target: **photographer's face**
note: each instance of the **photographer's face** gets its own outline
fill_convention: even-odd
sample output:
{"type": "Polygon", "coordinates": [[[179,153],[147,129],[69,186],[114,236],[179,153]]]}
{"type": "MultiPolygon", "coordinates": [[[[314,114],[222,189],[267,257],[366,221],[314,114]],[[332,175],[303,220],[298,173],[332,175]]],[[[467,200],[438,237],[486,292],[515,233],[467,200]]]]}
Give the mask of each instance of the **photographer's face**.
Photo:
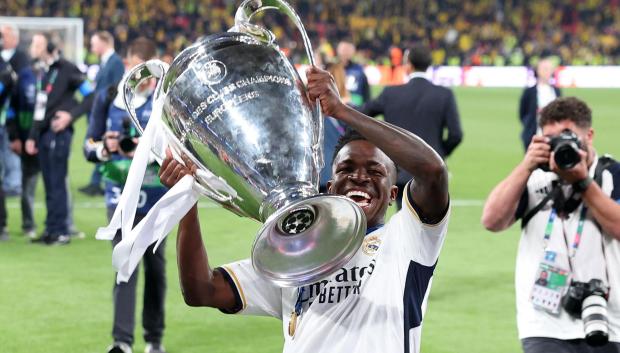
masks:
{"type": "Polygon", "coordinates": [[[563,130],[568,129],[575,133],[578,137],[581,143],[581,149],[588,153],[588,165],[590,165],[592,161],[593,155],[592,151],[593,151],[592,147],[594,132],[593,128],[583,128],[576,125],[573,121],[569,120],[563,120],[559,122],[553,122],[546,125],[542,127],[542,132],[544,136],[551,137],[556,136],[561,134],[563,130]]]}

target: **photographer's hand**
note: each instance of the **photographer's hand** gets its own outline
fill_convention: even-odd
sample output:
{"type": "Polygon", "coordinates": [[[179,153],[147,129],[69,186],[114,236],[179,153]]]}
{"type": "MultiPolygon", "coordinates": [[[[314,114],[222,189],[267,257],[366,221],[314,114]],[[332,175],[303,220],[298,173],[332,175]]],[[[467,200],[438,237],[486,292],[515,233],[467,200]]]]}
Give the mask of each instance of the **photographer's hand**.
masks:
{"type": "Polygon", "coordinates": [[[118,140],[119,132],[117,131],[107,131],[104,135],[103,141],[104,143],[104,154],[108,155],[113,153],[117,153],[119,150],[119,144],[118,140]]]}
{"type": "Polygon", "coordinates": [[[572,168],[568,169],[560,169],[555,162],[554,157],[554,153],[551,153],[550,163],[550,170],[557,174],[559,178],[565,181],[570,184],[573,184],[582,180],[586,179],[589,175],[589,170],[587,160],[587,152],[580,149],[579,153],[581,157],[581,161],[572,168]]]}
{"type": "Polygon", "coordinates": [[[544,136],[534,135],[532,139],[525,156],[522,162],[523,167],[532,172],[537,169],[541,165],[548,164],[550,160],[551,151],[550,150],[550,146],[548,142],[548,138],[544,136]]]}

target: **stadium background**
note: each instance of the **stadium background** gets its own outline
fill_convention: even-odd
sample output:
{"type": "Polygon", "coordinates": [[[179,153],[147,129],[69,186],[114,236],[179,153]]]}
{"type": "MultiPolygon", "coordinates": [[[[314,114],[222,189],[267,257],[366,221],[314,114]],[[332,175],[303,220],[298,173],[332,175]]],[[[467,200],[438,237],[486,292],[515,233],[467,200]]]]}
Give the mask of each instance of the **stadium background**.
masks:
{"type": "MultiPolygon", "coordinates": [[[[423,331],[422,352],[519,352],[516,331],[513,280],[514,261],[519,230],[517,225],[499,235],[486,232],[479,223],[483,201],[490,190],[523,157],[518,135],[520,128],[516,114],[520,90],[515,88],[455,88],[465,135],[463,143],[447,161],[452,175],[450,186],[453,210],[448,236],[437,269],[423,331]]],[[[75,190],[88,181],[93,166],[83,160],[80,141],[86,129],[84,118],[77,125],[70,166],[71,187],[75,201],[75,221],[89,236],[83,241],[74,241],[70,246],[50,248],[30,245],[25,238],[18,236],[20,229],[18,200],[8,199],[12,241],[0,245],[0,350],[9,353],[30,352],[102,352],[110,342],[112,269],[110,263],[111,248],[109,243],[93,240],[94,231],[106,222],[103,200],[80,195],[75,190]]],[[[222,314],[216,310],[188,308],[183,302],[178,285],[173,234],[167,247],[169,288],[167,299],[167,327],[164,342],[169,352],[281,352],[282,342],[280,321],[267,318],[236,318],[222,314]]],[[[127,11],[117,11],[118,19],[102,9],[121,2],[87,1],[16,1],[0,4],[0,11],[13,15],[72,15],[85,17],[87,33],[102,27],[108,20],[113,29],[126,27],[128,38],[133,24],[147,18],[148,35],[153,35],[172,53],[190,40],[182,32],[164,31],[164,38],[160,38],[165,23],[178,21],[179,8],[186,10],[191,32],[201,16],[222,20],[213,22],[202,33],[228,29],[229,14],[236,1],[204,1],[200,7],[196,1],[180,1],[173,12],[163,11],[159,6],[172,6],[171,1],[127,1],[127,11]],[[93,26],[90,17],[99,19],[93,26]]],[[[221,264],[248,256],[253,236],[260,225],[246,219],[241,219],[203,199],[200,213],[207,247],[213,264],[221,264]]],[[[596,147],[599,151],[620,155],[620,147],[613,132],[620,131],[616,89],[566,89],[563,94],[579,96],[593,108],[596,147]]],[[[569,45],[570,58],[558,55],[561,61],[570,64],[617,63],[617,44],[610,54],[590,43],[592,31],[599,33],[598,25],[611,13],[611,27],[618,29],[617,1],[594,1],[581,2],[583,12],[593,16],[592,25],[577,25],[577,37],[587,39],[583,48],[595,54],[583,58],[569,45]],[[612,61],[590,61],[586,58],[607,56],[612,61]],[[604,5],[613,11],[590,11],[604,5]]],[[[428,8],[456,8],[455,12],[479,14],[471,17],[486,22],[483,10],[498,3],[514,5],[531,2],[507,1],[485,1],[466,3],[464,12],[457,1],[430,1],[420,14],[421,4],[408,10],[416,16],[429,16],[428,8]]],[[[370,2],[361,9],[348,0],[338,3],[364,15],[382,13],[390,21],[399,21],[391,4],[411,5],[405,1],[370,2]]],[[[543,36],[537,45],[545,43],[545,28],[562,28],[566,1],[548,1],[535,6],[554,19],[540,25],[543,36]]],[[[37,220],[41,225],[44,215],[42,186],[40,182],[37,197],[37,220]]],[[[315,6],[322,6],[319,17],[331,14],[330,1],[315,1],[315,6]]],[[[452,18],[437,14],[438,23],[453,23],[452,18]]],[[[140,352],[144,345],[139,338],[133,349],[140,352]]],[[[472,37],[472,44],[481,45],[480,37],[472,37]]],[[[442,30],[433,20],[428,28],[442,30]]],[[[302,10],[309,1],[296,1],[302,10]]],[[[463,28],[486,27],[468,23],[463,28]]],[[[435,49],[449,51],[440,42],[435,49]]],[[[372,94],[380,93],[381,87],[375,86],[372,94]]],[[[379,35],[383,30],[380,25],[375,32],[379,35]]],[[[138,327],[136,338],[142,334],[138,327]]]]}

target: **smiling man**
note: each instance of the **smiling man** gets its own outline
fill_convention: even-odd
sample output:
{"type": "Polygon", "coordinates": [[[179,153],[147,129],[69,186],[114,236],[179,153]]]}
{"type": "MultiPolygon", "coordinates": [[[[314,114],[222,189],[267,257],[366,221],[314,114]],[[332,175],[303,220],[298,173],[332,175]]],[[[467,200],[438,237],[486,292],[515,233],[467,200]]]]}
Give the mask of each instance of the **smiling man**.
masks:
{"type": "MultiPolygon", "coordinates": [[[[263,279],[254,270],[249,259],[211,269],[201,236],[196,205],[180,222],[177,243],[178,264],[184,298],[188,305],[215,307],[226,313],[272,316],[283,321],[284,352],[419,352],[422,319],[433,273],[447,229],[449,206],[447,170],[440,156],[418,137],[404,130],[361,114],[342,103],[332,76],[325,71],[313,67],[307,73],[310,100],[320,99],[324,115],[338,119],[358,132],[350,131],[342,137],[336,149],[333,165],[333,179],[328,184],[328,193],[344,195],[355,201],[366,214],[368,231],[363,243],[353,258],[338,271],[316,283],[299,288],[280,288],[263,279]],[[386,222],[385,216],[387,208],[396,198],[396,164],[413,175],[404,194],[405,207],[386,222]]],[[[168,156],[160,169],[160,180],[169,187],[193,171],[168,156]]]]}

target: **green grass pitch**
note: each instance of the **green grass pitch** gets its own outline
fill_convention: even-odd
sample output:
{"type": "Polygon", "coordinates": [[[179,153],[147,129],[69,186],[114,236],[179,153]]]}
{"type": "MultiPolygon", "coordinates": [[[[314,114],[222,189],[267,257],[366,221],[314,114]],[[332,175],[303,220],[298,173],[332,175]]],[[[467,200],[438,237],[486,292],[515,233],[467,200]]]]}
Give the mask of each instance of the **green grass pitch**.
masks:
{"type": "MultiPolygon", "coordinates": [[[[484,230],[479,223],[483,200],[495,183],[505,176],[522,157],[516,112],[520,89],[459,88],[455,89],[465,135],[463,143],[449,159],[453,207],[448,236],[437,267],[422,335],[422,351],[428,353],[468,352],[520,352],[516,332],[513,281],[513,268],[519,234],[518,226],[500,234],[492,234],[484,230]]],[[[42,353],[55,352],[76,353],[103,352],[111,342],[112,303],[111,298],[113,278],[111,263],[111,244],[93,239],[95,230],[107,222],[102,198],[88,198],[75,191],[89,179],[93,167],[83,159],[81,147],[85,126],[84,119],[77,124],[70,167],[71,185],[75,202],[75,224],[88,234],[86,240],[76,240],[66,247],[46,247],[29,244],[21,234],[18,200],[8,199],[11,241],[0,244],[0,353],[42,353]]],[[[276,319],[226,316],[213,309],[189,308],[183,303],[178,282],[173,233],[167,247],[168,290],[166,304],[166,327],[164,343],[170,353],[237,352],[265,353],[282,351],[282,325],[276,319]]],[[[235,216],[202,200],[201,216],[203,233],[213,264],[221,264],[249,256],[250,248],[258,223],[235,216]]],[[[566,89],[563,94],[581,97],[593,108],[596,145],[598,151],[620,155],[620,148],[615,135],[620,129],[620,120],[617,116],[617,91],[598,89],[566,89]]],[[[141,299],[138,300],[135,352],[141,352],[144,346],[140,324],[141,299]]],[[[44,214],[42,182],[38,187],[37,219],[41,230],[44,214]]]]}

